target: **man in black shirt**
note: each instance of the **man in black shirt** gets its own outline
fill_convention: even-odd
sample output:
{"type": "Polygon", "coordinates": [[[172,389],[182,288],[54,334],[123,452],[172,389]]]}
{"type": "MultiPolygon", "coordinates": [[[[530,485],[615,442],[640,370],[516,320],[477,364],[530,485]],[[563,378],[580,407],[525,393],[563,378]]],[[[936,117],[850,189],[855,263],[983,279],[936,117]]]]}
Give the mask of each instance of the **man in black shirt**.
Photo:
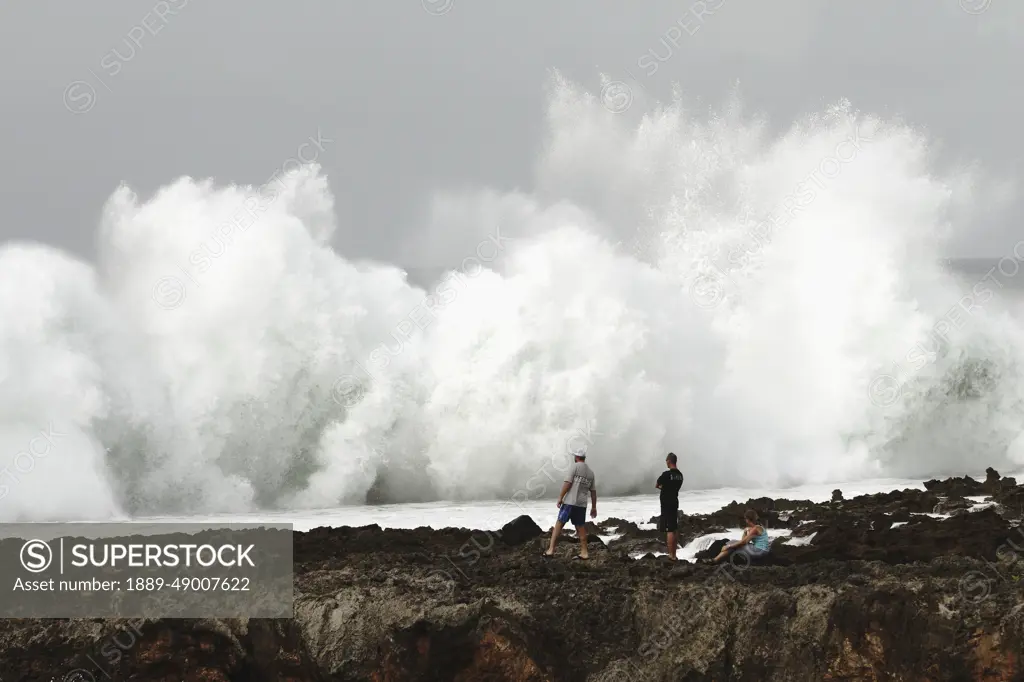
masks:
{"type": "Polygon", "coordinates": [[[660,489],[660,499],[661,513],[658,527],[659,531],[667,533],[668,554],[671,561],[676,561],[676,534],[678,522],[678,512],[679,508],[678,495],[684,479],[683,475],[677,468],[677,456],[673,453],[669,453],[666,458],[666,464],[669,468],[659,478],[656,484],[656,488],[660,489]]]}

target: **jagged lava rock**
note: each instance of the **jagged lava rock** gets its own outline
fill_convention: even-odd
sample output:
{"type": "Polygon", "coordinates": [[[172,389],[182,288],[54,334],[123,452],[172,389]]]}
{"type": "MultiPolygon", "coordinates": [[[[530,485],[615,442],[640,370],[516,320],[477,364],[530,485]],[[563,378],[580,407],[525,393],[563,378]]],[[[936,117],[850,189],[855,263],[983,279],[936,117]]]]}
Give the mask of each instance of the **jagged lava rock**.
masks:
{"type": "Polygon", "coordinates": [[[525,543],[543,534],[543,531],[529,515],[521,515],[501,528],[499,534],[503,542],[509,546],[517,546],[525,543]]]}
{"type": "Polygon", "coordinates": [[[937,494],[956,497],[978,496],[985,494],[984,484],[976,480],[969,476],[952,478],[941,481],[934,479],[928,481],[924,483],[926,490],[937,494]]]}
{"type": "MultiPolygon", "coordinates": [[[[772,546],[773,560],[790,566],[679,565],[651,557],[633,561],[616,541],[584,562],[568,561],[576,548],[561,547],[557,559],[540,559],[535,541],[511,545],[497,539],[505,532],[444,529],[321,528],[295,535],[295,617],[291,620],[230,619],[148,620],[131,625],[139,634],[114,660],[103,653],[115,636],[125,641],[128,621],[0,620],[0,677],[21,682],[68,680],[76,668],[81,679],[184,681],[316,682],[446,680],[462,681],[581,682],[648,679],[702,681],[879,680],[928,681],[1024,679],[1024,581],[1014,580],[1024,535],[991,508],[943,519],[912,515],[911,510],[930,511],[940,499],[934,491],[899,491],[822,504],[802,503],[782,514],[773,500],[758,511],[776,513],[780,522],[811,521],[793,530],[817,532],[808,546],[789,546],[779,537],[772,546]]],[[[740,523],[734,506],[690,521],[714,519],[733,529],[740,523]]],[[[998,493],[1006,500],[1022,499],[1024,492],[1018,485],[998,493]]],[[[617,531],[629,534],[637,525],[619,520],[617,531]]],[[[537,532],[526,522],[517,523],[526,536],[537,532]]],[[[942,488],[954,499],[956,484],[942,488]]],[[[721,540],[703,554],[717,554],[721,540]]]]}

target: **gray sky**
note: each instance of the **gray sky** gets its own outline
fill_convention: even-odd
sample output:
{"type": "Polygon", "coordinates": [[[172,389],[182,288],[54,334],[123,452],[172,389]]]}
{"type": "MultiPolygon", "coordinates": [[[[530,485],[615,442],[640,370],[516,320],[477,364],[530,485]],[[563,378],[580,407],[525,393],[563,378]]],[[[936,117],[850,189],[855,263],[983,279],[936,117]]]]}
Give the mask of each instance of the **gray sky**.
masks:
{"type": "MultiPolygon", "coordinates": [[[[317,129],[333,141],[319,156],[337,201],[342,224],[335,245],[348,255],[386,258],[400,251],[402,239],[422,224],[430,191],[484,185],[506,190],[528,187],[543,135],[545,85],[550,67],[598,92],[598,71],[626,80],[628,70],[642,81],[644,94],[669,99],[673,82],[710,105],[722,99],[737,80],[750,107],[765,112],[778,127],[845,96],[860,110],[900,116],[929,130],[949,161],[976,161],[1006,177],[1022,171],[1024,96],[1019,73],[1024,65],[1024,4],[1013,0],[798,1],[706,0],[718,9],[673,48],[673,55],[649,78],[637,62],[678,25],[696,26],[685,1],[582,0],[494,2],[459,0],[326,1],[196,0],[72,2],[11,0],[0,5],[0,81],[3,85],[0,146],[0,238],[42,240],[91,258],[100,206],[122,180],[144,195],[183,174],[229,182],[262,183],[317,129]],[[89,104],[85,114],[68,111],[89,104]]],[[[1010,216],[979,226],[973,240],[951,255],[1002,255],[1018,240],[1024,209],[1019,202],[1010,216]]]]}

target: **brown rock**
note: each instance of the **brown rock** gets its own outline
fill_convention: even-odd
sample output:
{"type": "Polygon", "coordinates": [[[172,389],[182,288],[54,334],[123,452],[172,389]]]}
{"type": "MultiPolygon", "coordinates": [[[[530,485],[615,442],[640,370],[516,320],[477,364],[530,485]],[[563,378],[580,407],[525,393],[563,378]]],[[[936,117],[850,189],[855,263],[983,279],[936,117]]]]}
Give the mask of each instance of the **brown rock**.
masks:
{"type": "MultiPolygon", "coordinates": [[[[141,680],[286,682],[448,680],[578,681],[647,679],[712,680],[1004,680],[1024,678],[1024,616],[1017,607],[1024,595],[1013,547],[1024,547],[1024,535],[991,508],[942,520],[916,515],[941,501],[934,490],[859,496],[837,505],[760,499],[704,516],[682,516],[692,534],[739,525],[736,512],[750,506],[798,534],[817,533],[807,547],[774,543],[771,560],[786,566],[675,565],[663,558],[628,559],[629,546],[661,547],[662,535],[621,520],[597,523],[595,530],[616,525],[625,538],[593,553],[589,562],[569,562],[575,548],[561,547],[558,559],[540,560],[535,541],[510,547],[497,533],[459,529],[382,530],[378,527],[322,529],[295,534],[295,618],[284,622],[253,619],[125,621],[0,620],[0,680],[76,682],[69,674],[78,667],[81,679],[141,680]],[[108,646],[116,635],[123,644],[114,656],[108,646]]],[[[1024,495],[1016,485],[998,493],[1008,502],[1024,495]]],[[[964,488],[962,481],[932,488],[964,488]]]]}

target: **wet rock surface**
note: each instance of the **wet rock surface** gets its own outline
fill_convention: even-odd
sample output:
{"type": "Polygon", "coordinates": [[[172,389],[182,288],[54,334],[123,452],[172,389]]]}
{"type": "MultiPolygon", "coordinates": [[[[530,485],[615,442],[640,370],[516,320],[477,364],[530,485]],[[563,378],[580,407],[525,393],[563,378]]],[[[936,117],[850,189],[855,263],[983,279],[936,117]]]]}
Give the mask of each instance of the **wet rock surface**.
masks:
{"type": "MultiPolygon", "coordinates": [[[[571,531],[564,532],[554,559],[539,558],[550,531],[521,516],[495,532],[449,529],[382,530],[377,526],[315,530],[294,535],[296,600],[294,619],[110,621],[10,620],[0,622],[0,680],[82,682],[101,680],[403,681],[408,680],[624,681],[659,680],[1024,680],[1024,560],[1024,536],[1011,509],[1024,495],[1015,482],[990,474],[984,482],[956,479],[929,483],[928,488],[815,502],[761,498],[732,504],[710,515],[680,515],[680,544],[712,532],[739,529],[744,509],[756,509],[775,538],[770,560],[754,567],[740,561],[712,566],[630,555],[665,551],[664,535],[618,518],[588,524],[590,561],[571,561],[579,548],[571,531]],[[966,497],[986,497],[995,504],[981,509],[966,497]],[[956,513],[943,519],[930,516],[938,506],[956,513]]],[[[724,539],[705,548],[699,556],[713,556],[724,539]]]]}

